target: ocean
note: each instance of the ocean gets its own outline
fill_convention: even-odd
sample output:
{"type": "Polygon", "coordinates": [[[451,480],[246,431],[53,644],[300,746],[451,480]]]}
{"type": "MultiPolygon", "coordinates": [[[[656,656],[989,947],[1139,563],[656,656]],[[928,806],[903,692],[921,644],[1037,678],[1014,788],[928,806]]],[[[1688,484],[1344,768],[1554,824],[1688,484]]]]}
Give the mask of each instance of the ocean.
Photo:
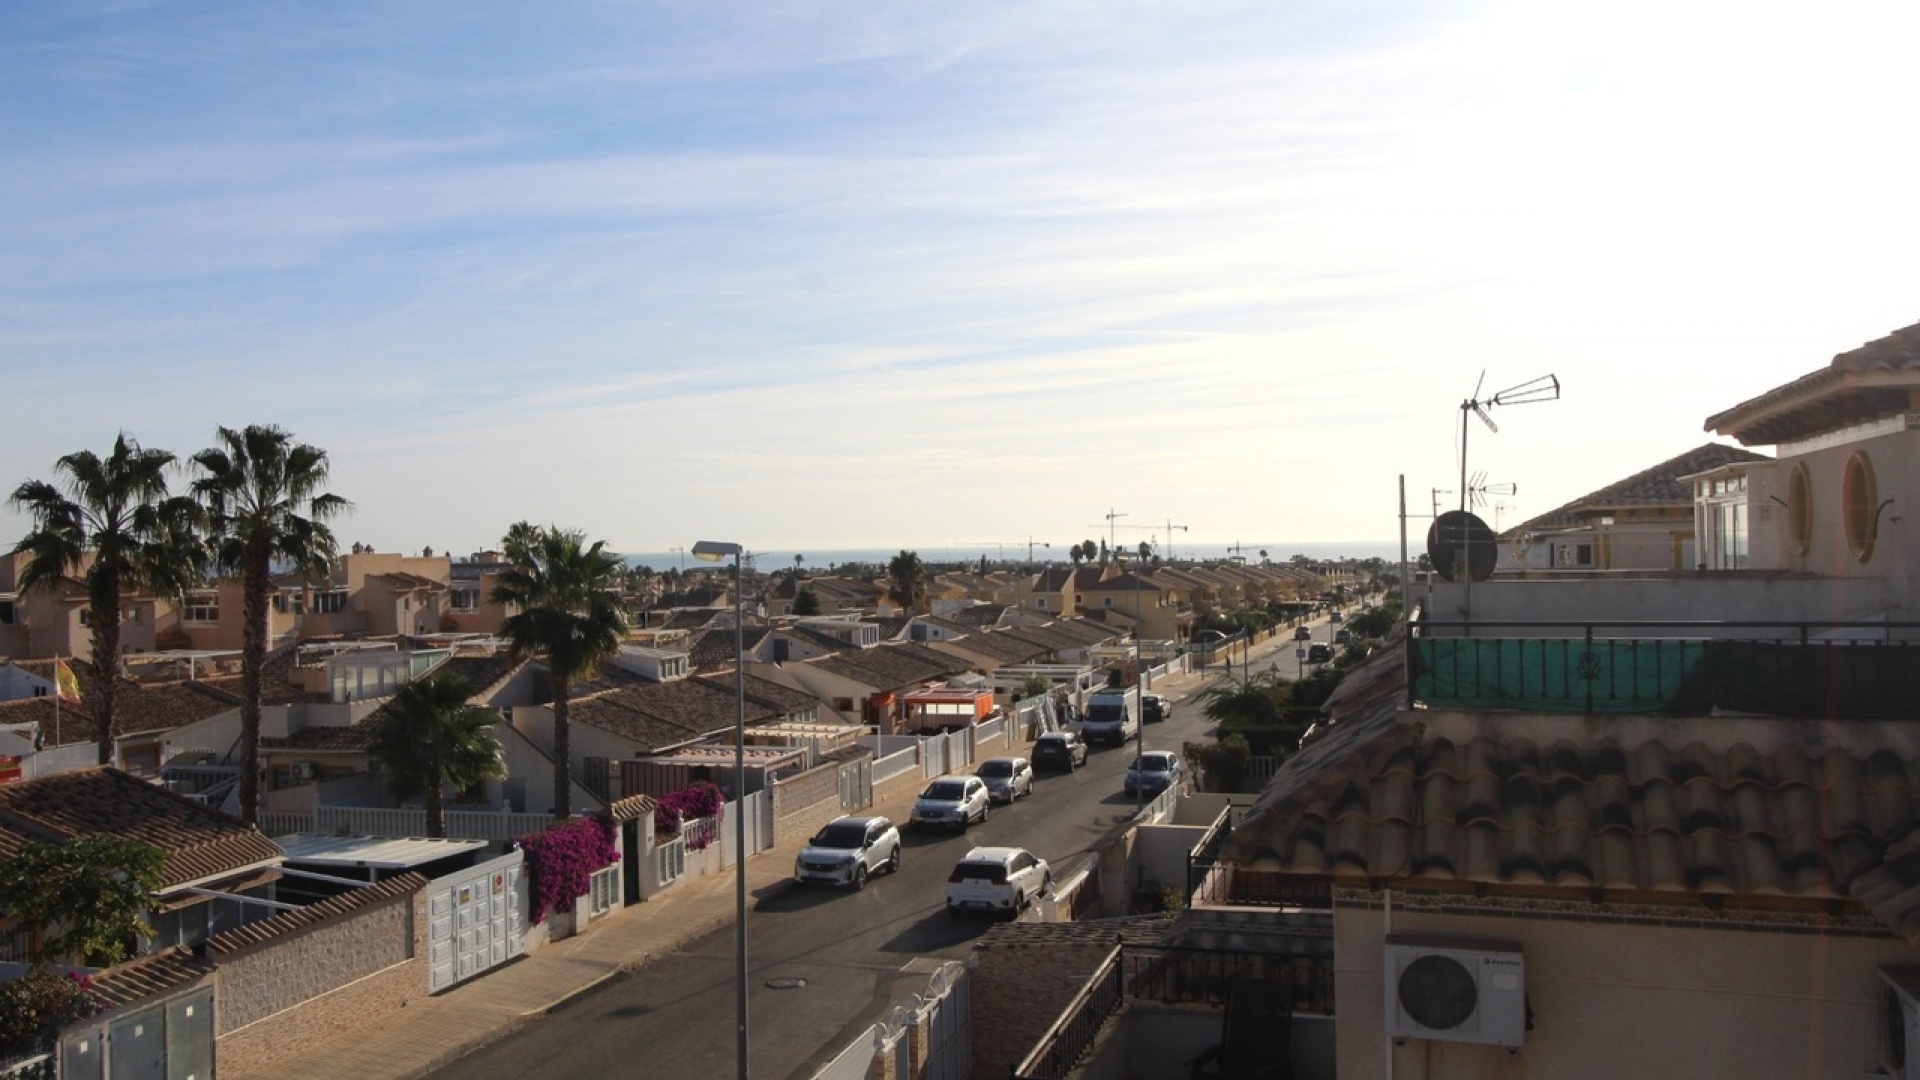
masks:
{"type": "MultiPolygon", "coordinates": [[[[1382,558],[1395,563],[1399,557],[1398,542],[1383,541],[1241,543],[1235,552],[1232,544],[1175,543],[1171,557],[1177,561],[1224,559],[1238,553],[1257,563],[1263,550],[1274,563],[1288,562],[1296,553],[1318,560],[1382,558]]],[[[836,549],[749,551],[749,558],[755,570],[765,573],[797,565],[814,570],[832,570],[848,564],[886,565],[902,548],[836,549]]],[[[962,564],[975,568],[983,555],[991,563],[1024,563],[1027,558],[1027,544],[981,546],[912,547],[931,568],[946,570],[962,564]]],[[[704,564],[683,551],[629,553],[623,556],[630,565],[645,565],[657,570],[698,568],[704,564]]],[[[1033,547],[1032,557],[1035,565],[1068,564],[1067,550],[1075,541],[1053,548],[1033,547]]]]}

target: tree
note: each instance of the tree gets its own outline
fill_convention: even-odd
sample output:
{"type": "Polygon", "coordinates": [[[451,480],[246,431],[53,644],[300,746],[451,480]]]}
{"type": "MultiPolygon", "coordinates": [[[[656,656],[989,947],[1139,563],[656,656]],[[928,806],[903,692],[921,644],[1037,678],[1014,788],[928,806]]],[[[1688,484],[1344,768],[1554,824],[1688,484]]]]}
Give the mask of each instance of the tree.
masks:
{"type": "Polygon", "coordinates": [[[0,863],[0,910],[37,932],[38,947],[33,950],[34,963],[78,960],[82,965],[106,967],[126,959],[136,938],[154,935],[145,918],[153,908],[165,855],[157,848],[145,843],[106,835],[95,835],[57,842],[28,841],[0,863]]]}
{"type": "Polygon", "coordinates": [[[1075,543],[1070,547],[1069,552],[1070,561],[1076,570],[1085,556],[1083,547],[1080,543],[1075,543]]]}
{"type": "Polygon", "coordinates": [[[167,451],[144,448],[123,432],[105,459],[83,450],[61,457],[54,466],[60,482],[27,480],[14,491],[9,502],[32,518],[32,528],[13,550],[28,557],[17,583],[20,592],[51,586],[64,575],[81,575],[86,588],[92,662],[88,700],[95,719],[98,764],[112,763],[121,649],[121,596],[143,588],[157,595],[176,598],[199,579],[205,556],[198,537],[199,509],[189,497],[169,495],[166,474],[177,459],[167,451]]]}
{"type": "Polygon", "coordinates": [[[927,596],[927,568],[916,552],[902,550],[890,560],[887,570],[889,580],[888,597],[908,613],[922,612],[927,596]]]}
{"type": "Polygon", "coordinates": [[[239,813],[244,821],[257,824],[259,812],[259,751],[263,670],[267,651],[267,620],[275,567],[290,569],[310,582],[327,577],[337,546],[327,522],[351,510],[348,500],[325,491],[331,467],[326,451],[294,440],[292,434],[274,425],[251,425],[239,431],[217,428],[217,445],[192,457],[203,474],[192,487],[208,514],[208,531],[216,563],[224,573],[240,575],[243,598],[239,813]]]}
{"type": "Polygon", "coordinates": [[[1023,700],[1028,698],[1046,695],[1051,691],[1052,683],[1047,677],[1036,673],[1026,676],[1021,682],[1015,692],[1014,701],[1023,700]]]}
{"type": "Polygon", "coordinates": [[[1140,561],[1144,563],[1151,559],[1153,554],[1152,545],[1149,541],[1143,540],[1138,544],[1137,550],[1140,561]]]}
{"type": "Polygon", "coordinates": [[[1291,699],[1287,685],[1277,678],[1266,676],[1255,676],[1247,679],[1230,679],[1200,692],[1197,699],[1205,716],[1221,725],[1254,726],[1278,723],[1291,699]]]}
{"type": "Polygon", "coordinates": [[[503,545],[510,567],[499,575],[492,600],[515,611],[504,620],[500,633],[517,657],[544,655],[553,683],[554,749],[554,816],[559,819],[570,817],[570,703],[572,682],[590,673],[601,660],[616,653],[627,628],[626,616],[612,590],[619,573],[619,562],[599,541],[587,546],[583,533],[550,526],[509,534],[503,545]]]}
{"type": "Polygon", "coordinates": [[[791,609],[793,614],[797,616],[816,616],[821,614],[822,607],[818,596],[812,588],[803,586],[796,593],[795,599],[791,609]]]}
{"type": "Polygon", "coordinates": [[[444,792],[448,786],[460,791],[485,779],[506,775],[502,747],[487,728],[501,719],[495,710],[470,704],[468,684],[456,676],[438,673],[403,687],[380,713],[373,727],[369,752],[386,766],[391,794],[398,800],[424,799],[427,837],[440,838],[446,835],[444,792]]]}

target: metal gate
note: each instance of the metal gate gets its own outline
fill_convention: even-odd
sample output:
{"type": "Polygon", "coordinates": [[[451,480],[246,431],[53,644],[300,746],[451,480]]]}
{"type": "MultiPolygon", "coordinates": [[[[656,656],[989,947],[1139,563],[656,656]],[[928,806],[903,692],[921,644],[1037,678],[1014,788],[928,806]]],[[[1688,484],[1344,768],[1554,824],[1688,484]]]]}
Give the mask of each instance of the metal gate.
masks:
{"type": "Polygon", "coordinates": [[[840,806],[843,811],[856,811],[871,806],[873,802],[872,758],[863,758],[843,765],[838,772],[840,806]]]}
{"type": "Polygon", "coordinates": [[[213,1073],[213,990],[204,986],[167,1001],[149,1004],[112,1018],[94,1027],[67,1033],[60,1042],[60,1076],[76,1080],[211,1080],[213,1073]]]}
{"type": "Polygon", "coordinates": [[[434,880],[429,887],[429,991],[435,994],[523,953],[527,902],[522,851],[515,851],[497,859],[434,880]]]}

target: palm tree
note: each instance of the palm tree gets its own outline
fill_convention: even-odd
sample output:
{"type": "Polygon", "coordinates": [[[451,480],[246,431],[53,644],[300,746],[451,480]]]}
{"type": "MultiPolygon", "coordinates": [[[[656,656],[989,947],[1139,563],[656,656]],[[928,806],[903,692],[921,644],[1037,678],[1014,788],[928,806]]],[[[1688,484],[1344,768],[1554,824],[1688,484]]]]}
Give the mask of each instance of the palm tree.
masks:
{"type": "Polygon", "coordinates": [[[1082,560],[1085,556],[1084,550],[1081,544],[1075,543],[1070,547],[1069,552],[1070,561],[1076,570],[1082,560]]]}
{"type": "Polygon", "coordinates": [[[516,610],[502,624],[501,633],[517,657],[544,655],[553,683],[554,749],[554,816],[559,819],[570,817],[570,703],[572,682],[590,673],[601,659],[615,655],[628,626],[625,614],[613,591],[620,574],[620,561],[599,542],[587,546],[583,533],[551,526],[508,534],[503,547],[511,568],[499,574],[492,601],[516,610]]]}
{"type": "Polygon", "coordinates": [[[1232,679],[1203,691],[1198,697],[1204,715],[1217,723],[1241,726],[1255,726],[1277,723],[1292,700],[1290,686],[1275,677],[1256,676],[1245,679],[1232,679]]]}
{"type": "Polygon", "coordinates": [[[123,432],[106,459],[84,450],[61,457],[55,464],[58,482],[25,481],[12,494],[9,502],[32,518],[32,529],[13,549],[29,556],[17,583],[20,592],[51,585],[65,574],[81,575],[86,588],[91,651],[89,707],[95,719],[99,764],[110,764],[113,757],[116,701],[121,645],[120,599],[124,592],[146,589],[159,596],[177,597],[198,581],[205,555],[198,538],[199,511],[192,499],[168,494],[166,475],[177,459],[167,451],[144,448],[123,432]]]}
{"type": "Polygon", "coordinates": [[[241,576],[243,599],[239,814],[244,821],[257,824],[260,798],[258,765],[263,671],[268,647],[268,606],[273,590],[272,573],[276,566],[290,569],[311,581],[329,574],[337,543],[326,522],[352,509],[347,499],[324,491],[331,469],[326,451],[295,440],[292,434],[274,425],[250,425],[240,431],[218,427],[215,446],[193,455],[202,475],[192,488],[206,509],[214,557],[222,572],[241,576]]]}
{"type": "Polygon", "coordinates": [[[506,775],[502,746],[487,729],[501,719],[496,710],[469,704],[469,686],[459,677],[438,672],[401,689],[375,720],[369,752],[383,763],[389,775],[389,787],[396,800],[424,799],[427,837],[445,837],[444,789],[461,790],[488,778],[506,775]]]}
{"type": "Polygon", "coordinates": [[[927,568],[916,552],[903,550],[889,561],[887,573],[889,580],[888,597],[906,612],[913,613],[921,611],[927,596],[927,568]]]}

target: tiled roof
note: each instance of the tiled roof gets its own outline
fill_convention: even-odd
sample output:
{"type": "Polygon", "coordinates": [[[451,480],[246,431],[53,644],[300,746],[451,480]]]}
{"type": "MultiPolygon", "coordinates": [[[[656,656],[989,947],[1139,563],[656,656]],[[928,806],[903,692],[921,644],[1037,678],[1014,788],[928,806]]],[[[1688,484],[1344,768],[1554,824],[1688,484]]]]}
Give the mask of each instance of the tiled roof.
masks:
{"type": "Polygon", "coordinates": [[[366,580],[381,582],[397,589],[413,591],[422,590],[444,590],[448,587],[443,583],[431,578],[402,571],[396,571],[385,573],[368,575],[366,580]]]}
{"type": "Polygon", "coordinates": [[[281,857],[281,849],[259,832],[232,817],[113,768],[99,768],[0,786],[0,855],[10,855],[30,840],[53,841],[91,835],[111,835],[143,842],[160,849],[165,855],[161,877],[162,890],[231,873],[281,857]]]}
{"type": "MultiPolygon", "coordinates": [[[[732,728],[736,719],[736,703],[732,678],[701,676],[693,678],[631,686],[570,703],[570,717],[573,722],[584,723],[637,742],[643,751],[656,751],[704,738],[732,728]]],[[[785,712],[749,695],[746,711],[746,724],[755,725],[778,719],[785,712]]]]}
{"type": "Polygon", "coordinates": [[[217,957],[244,951],[302,929],[338,919],[373,905],[410,896],[427,886],[429,880],[417,872],[410,871],[377,883],[358,888],[255,922],[213,935],[206,943],[207,952],[217,957]]]}
{"type": "Polygon", "coordinates": [[[1577,525],[1591,515],[1619,508],[1646,507],[1692,507],[1693,495],[1690,486],[1679,482],[1680,478],[1734,463],[1770,461],[1766,456],[1729,445],[1709,442],[1581,497],[1505,531],[1502,539],[1518,539],[1528,534],[1577,525]]]}
{"type": "Polygon", "coordinates": [[[1845,426],[1911,410],[1910,390],[1920,381],[1920,323],[1896,331],[1836,357],[1826,366],[1708,418],[1704,429],[1736,438],[1745,445],[1775,445],[1837,430],[1845,426]]]}
{"type": "Polygon", "coordinates": [[[703,629],[713,626],[722,614],[731,614],[731,609],[716,607],[687,607],[672,611],[660,628],[669,629],[703,629]]]}
{"type": "Polygon", "coordinates": [[[974,629],[986,629],[998,626],[1007,608],[1005,604],[978,604],[948,612],[943,618],[959,626],[974,629]]]}
{"type": "MultiPolygon", "coordinates": [[[[1843,720],[1808,723],[1770,719],[1539,715],[1401,710],[1393,678],[1372,680],[1379,691],[1285,763],[1228,845],[1225,857],[1253,869],[1353,881],[1382,879],[1417,888],[1509,887],[1696,901],[1710,895],[1742,897],[1748,903],[1828,904],[1851,897],[1920,944],[1920,757],[1920,732],[1905,725],[1843,720]]],[[[1402,663],[1390,650],[1361,670],[1402,663]]]]}
{"type": "Polygon", "coordinates": [[[213,965],[196,957],[185,948],[177,946],[120,964],[92,976],[89,981],[88,993],[111,1008],[125,1007],[193,984],[215,972],[213,965]]]}
{"type": "Polygon", "coordinates": [[[992,632],[971,634],[935,644],[934,648],[951,649],[989,658],[1003,664],[1014,664],[1027,662],[1046,656],[1050,651],[1038,643],[1007,632],[992,632]]]}
{"type": "MultiPolygon", "coordinates": [[[[689,638],[687,649],[690,670],[697,672],[708,672],[731,668],[734,664],[736,634],[733,627],[696,630],[689,638]]],[[[742,627],[739,635],[749,656],[753,655],[763,638],[771,632],[769,627],[756,625],[742,627]]]]}

